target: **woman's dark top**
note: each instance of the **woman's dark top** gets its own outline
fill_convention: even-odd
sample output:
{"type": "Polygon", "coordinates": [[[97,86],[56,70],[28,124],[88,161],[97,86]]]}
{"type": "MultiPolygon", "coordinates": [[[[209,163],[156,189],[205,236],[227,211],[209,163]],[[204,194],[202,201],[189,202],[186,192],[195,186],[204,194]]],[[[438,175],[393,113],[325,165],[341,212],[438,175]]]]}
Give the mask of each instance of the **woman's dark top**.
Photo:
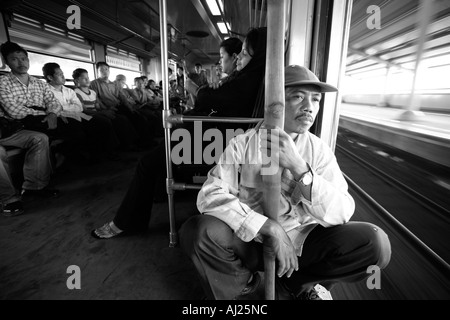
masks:
{"type": "Polygon", "coordinates": [[[260,28],[258,32],[260,38],[251,60],[241,71],[233,73],[225,79],[223,84],[217,89],[208,88],[208,86],[202,87],[198,90],[196,104],[194,110],[194,114],[210,115],[217,117],[252,117],[259,91],[262,87],[265,74],[266,50],[266,28],[260,28]],[[211,109],[217,112],[212,114],[211,109]]]}
{"type": "Polygon", "coordinates": [[[211,109],[217,112],[211,115],[221,117],[251,117],[254,109],[255,103],[264,75],[264,70],[254,70],[249,72],[245,72],[242,70],[231,80],[227,81],[217,89],[213,89],[208,87],[203,87],[198,90],[195,109],[196,113],[209,115],[211,113],[211,109]]]}

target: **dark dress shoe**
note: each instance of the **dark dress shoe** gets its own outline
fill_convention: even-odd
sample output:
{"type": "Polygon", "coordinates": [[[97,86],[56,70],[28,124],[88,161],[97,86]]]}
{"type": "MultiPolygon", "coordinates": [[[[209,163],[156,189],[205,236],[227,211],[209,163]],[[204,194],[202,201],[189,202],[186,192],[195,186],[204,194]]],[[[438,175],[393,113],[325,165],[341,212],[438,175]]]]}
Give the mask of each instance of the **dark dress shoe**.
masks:
{"type": "Polygon", "coordinates": [[[0,205],[1,210],[0,210],[4,216],[6,216],[10,217],[19,215],[25,212],[24,211],[22,200],[21,202],[20,200],[8,204],[2,205],[0,205]]]}

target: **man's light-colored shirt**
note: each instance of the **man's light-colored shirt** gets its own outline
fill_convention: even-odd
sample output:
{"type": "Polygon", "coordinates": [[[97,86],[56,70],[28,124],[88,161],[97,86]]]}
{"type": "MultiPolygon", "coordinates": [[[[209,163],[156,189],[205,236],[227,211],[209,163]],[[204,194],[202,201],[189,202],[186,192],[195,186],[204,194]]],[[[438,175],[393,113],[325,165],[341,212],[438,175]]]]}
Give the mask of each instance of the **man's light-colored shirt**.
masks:
{"type": "MultiPolygon", "coordinates": [[[[52,113],[59,115],[61,107],[50,90],[46,83],[31,76],[29,76],[29,82],[27,86],[20,81],[17,77],[11,73],[0,77],[0,103],[5,109],[8,117],[15,119],[22,119],[29,115],[37,116],[52,113]],[[38,107],[35,109],[30,107],[38,107]]],[[[0,109],[0,115],[4,114],[0,109]]]]}
{"type": "MultiPolygon", "coordinates": [[[[278,221],[287,233],[295,247],[297,255],[301,256],[303,244],[309,232],[318,224],[327,227],[343,224],[349,221],[354,212],[355,207],[354,200],[348,192],[348,185],[343,176],[332,151],[325,143],[313,134],[307,132],[295,138],[295,143],[300,154],[309,165],[313,175],[310,202],[304,197],[299,184],[288,169],[284,169],[282,175],[280,200],[278,221]]],[[[263,215],[263,185],[261,173],[261,157],[259,132],[253,129],[232,139],[219,160],[218,164],[208,173],[208,177],[198,195],[197,206],[201,213],[213,215],[228,224],[238,237],[246,242],[253,240],[262,241],[259,231],[268,218],[263,215]]]]}
{"type": "Polygon", "coordinates": [[[64,86],[62,86],[60,91],[56,89],[51,85],[49,85],[50,90],[51,90],[55,97],[62,106],[61,116],[72,118],[76,120],[81,122],[82,119],[89,120],[93,117],[83,113],[83,107],[81,102],[78,98],[74,90],[64,86]]]}

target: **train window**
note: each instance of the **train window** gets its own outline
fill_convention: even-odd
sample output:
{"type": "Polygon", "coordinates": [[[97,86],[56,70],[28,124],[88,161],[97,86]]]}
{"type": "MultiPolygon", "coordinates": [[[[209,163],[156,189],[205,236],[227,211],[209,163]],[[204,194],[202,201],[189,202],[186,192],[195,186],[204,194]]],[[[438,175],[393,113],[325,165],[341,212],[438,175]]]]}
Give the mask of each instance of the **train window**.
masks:
{"type": "Polygon", "coordinates": [[[78,60],[86,62],[93,62],[91,51],[92,47],[83,37],[53,26],[47,24],[43,24],[31,19],[17,15],[13,15],[11,25],[8,29],[11,41],[18,43],[29,51],[36,52],[47,55],[51,55],[63,58],[78,60]]]}
{"type": "MultiPolygon", "coordinates": [[[[386,94],[403,93],[407,94],[411,92],[413,78],[416,61],[413,61],[402,64],[397,67],[386,67],[377,65],[366,67],[362,70],[351,71],[347,73],[343,90],[347,94],[372,94],[381,93],[386,90],[386,94]]],[[[450,90],[450,77],[446,76],[450,73],[450,66],[447,61],[450,61],[450,54],[447,55],[423,59],[419,71],[421,77],[417,77],[416,89],[419,91],[440,90],[450,90]]]]}
{"type": "Polygon", "coordinates": [[[129,71],[129,70],[112,67],[110,67],[110,75],[109,80],[113,81],[115,80],[117,75],[121,74],[125,76],[126,78],[126,83],[129,88],[134,88],[134,78],[142,76],[140,72],[129,71]]]}
{"type": "MultiPolygon", "coordinates": [[[[52,62],[58,63],[61,67],[67,80],[65,85],[72,86],[74,85],[72,78],[72,73],[75,69],[80,68],[87,69],[90,79],[95,79],[94,68],[92,63],[83,62],[74,60],[61,58],[57,57],[34,52],[28,51],[29,63],[30,63],[28,72],[29,74],[39,78],[43,76],[42,72],[42,68],[45,63],[52,62]]],[[[3,71],[9,72],[10,71],[9,67],[5,65],[3,71]]]]}
{"type": "Polygon", "coordinates": [[[72,80],[72,74],[75,69],[80,68],[86,69],[88,71],[89,77],[91,80],[95,79],[94,72],[94,66],[92,63],[88,63],[74,60],[61,58],[32,52],[28,52],[30,63],[30,68],[28,73],[35,76],[42,76],[42,68],[45,63],[52,62],[59,64],[63,72],[66,79],[66,85],[72,86],[74,84],[72,80]]]}
{"type": "Polygon", "coordinates": [[[134,54],[125,51],[121,49],[117,49],[111,46],[107,46],[107,52],[106,61],[110,66],[110,80],[114,81],[117,75],[121,74],[126,77],[126,83],[130,89],[134,86],[134,77],[141,77],[141,62],[139,58],[134,54]]]}
{"type": "MultiPolygon", "coordinates": [[[[384,22],[377,26],[370,24],[377,22],[376,13],[372,16],[366,14],[365,8],[369,8],[370,0],[354,2],[352,17],[352,23],[350,31],[346,71],[342,91],[344,102],[362,103],[372,105],[385,105],[392,96],[400,96],[404,99],[412,98],[411,94],[448,94],[450,90],[450,55],[449,36],[445,31],[448,26],[449,18],[444,13],[443,8],[448,8],[448,4],[441,6],[425,1],[420,5],[416,2],[402,1],[387,3],[380,7],[372,6],[374,10],[382,10],[384,22]],[[397,17],[404,17],[403,24],[397,23],[397,17]]],[[[407,108],[404,104],[398,105],[407,108]]]]}
{"type": "MultiPolygon", "coordinates": [[[[73,70],[77,68],[83,68],[87,70],[91,79],[94,79],[94,70],[90,44],[82,37],[62,29],[46,24],[41,23],[35,20],[20,15],[14,14],[8,31],[10,36],[11,41],[18,43],[28,51],[30,66],[28,73],[34,76],[42,77],[42,68],[45,63],[52,62],[58,63],[63,71],[66,79],[71,79],[73,70]]],[[[74,85],[72,81],[68,80],[65,85],[74,85]]],[[[7,67],[4,71],[10,71],[7,67]]]]}

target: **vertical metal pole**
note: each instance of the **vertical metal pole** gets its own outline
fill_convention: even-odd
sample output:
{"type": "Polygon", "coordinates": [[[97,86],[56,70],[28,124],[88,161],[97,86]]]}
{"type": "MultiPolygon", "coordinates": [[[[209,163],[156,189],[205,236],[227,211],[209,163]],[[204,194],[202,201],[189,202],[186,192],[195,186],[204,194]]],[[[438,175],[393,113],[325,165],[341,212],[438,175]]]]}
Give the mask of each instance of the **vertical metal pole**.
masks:
{"type": "Polygon", "coordinates": [[[160,14],[160,31],[161,51],[163,87],[163,105],[164,105],[162,118],[165,134],[165,144],[166,166],[167,175],[166,186],[168,197],[169,212],[170,232],[170,241],[169,246],[172,247],[176,246],[178,240],[175,222],[174,192],[172,187],[174,182],[171,161],[171,145],[170,134],[171,124],[167,119],[171,114],[169,105],[168,56],[168,45],[167,41],[168,37],[167,28],[167,11],[166,0],[159,0],[160,14]]]}
{"type": "MultiPolygon", "coordinates": [[[[284,106],[285,102],[284,75],[284,52],[285,8],[285,0],[268,0],[267,27],[267,45],[265,83],[265,113],[264,118],[266,126],[271,127],[277,126],[284,129],[284,106]]],[[[281,171],[278,167],[275,174],[263,174],[262,178],[264,186],[263,192],[264,196],[263,206],[265,215],[277,222],[278,216],[281,188],[281,171]]],[[[265,295],[267,300],[275,300],[275,257],[264,250],[265,282],[265,295]]]]}
{"type": "MultiPolygon", "coordinates": [[[[316,0],[315,3],[314,25],[314,32],[312,36],[313,37],[312,42],[312,52],[317,53],[319,53],[319,42],[320,30],[321,18],[322,0],[316,0]]],[[[317,54],[312,54],[311,57],[311,62],[309,67],[312,72],[317,73],[316,67],[317,61],[318,59],[317,54]]]]}
{"type": "Polygon", "coordinates": [[[257,25],[257,14],[258,0],[255,0],[254,16],[253,23],[253,27],[255,27],[256,29],[257,25]]]}
{"type": "Polygon", "coordinates": [[[263,18],[264,14],[265,0],[262,0],[261,8],[260,12],[261,12],[260,16],[259,27],[263,27],[263,18]]]}
{"type": "Polygon", "coordinates": [[[251,27],[253,26],[252,17],[253,17],[252,12],[252,0],[248,0],[249,9],[248,7],[249,13],[249,26],[251,27]]]}

